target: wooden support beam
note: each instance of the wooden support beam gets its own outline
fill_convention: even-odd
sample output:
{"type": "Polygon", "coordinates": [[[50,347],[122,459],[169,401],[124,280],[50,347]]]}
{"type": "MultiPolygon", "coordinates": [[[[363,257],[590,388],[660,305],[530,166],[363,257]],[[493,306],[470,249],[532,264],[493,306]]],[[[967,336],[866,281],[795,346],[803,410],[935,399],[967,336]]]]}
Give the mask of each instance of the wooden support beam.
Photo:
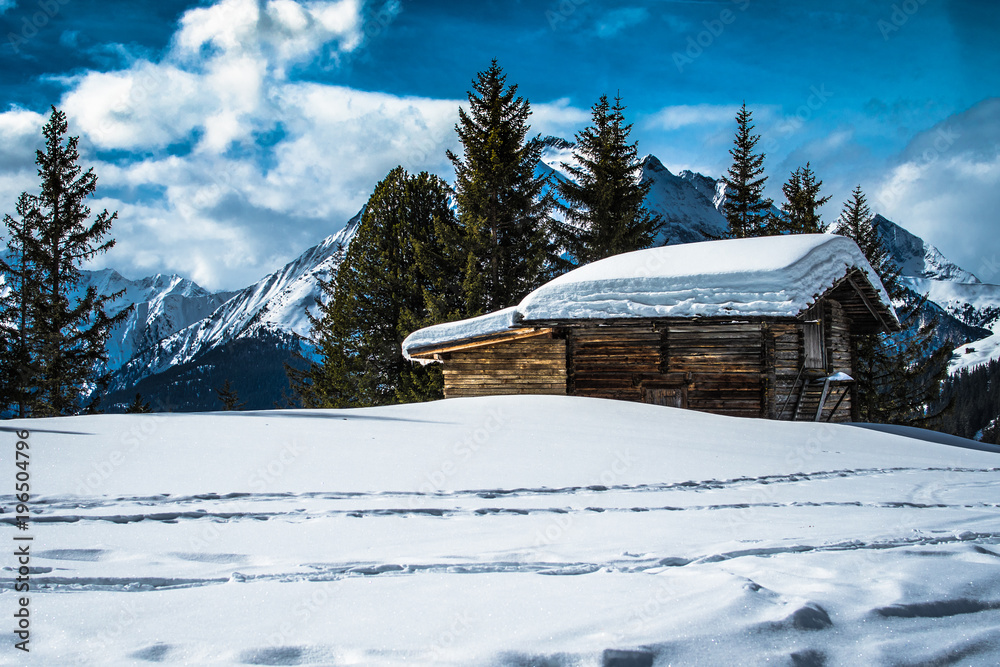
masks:
{"type": "Polygon", "coordinates": [[[897,327],[889,325],[864,293],[862,289],[854,279],[853,274],[848,274],[847,280],[855,290],[868,310],[882,326],[887,331],[892,331],[897,327]]]}

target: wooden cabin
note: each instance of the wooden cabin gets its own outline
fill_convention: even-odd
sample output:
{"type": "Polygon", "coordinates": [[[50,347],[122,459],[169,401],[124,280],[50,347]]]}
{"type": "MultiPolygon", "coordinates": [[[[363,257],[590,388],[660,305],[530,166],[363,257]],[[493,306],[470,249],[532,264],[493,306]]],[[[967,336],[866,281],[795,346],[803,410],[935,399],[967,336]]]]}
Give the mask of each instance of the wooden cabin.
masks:
{"type": "Polygon", "coordinates": [[[407,359],[443,364],[446,397],[516,394],[572,395],[646,402],[735,416],[814,421],[851,421],[856,336],[900,328],[888,296],[858,247],[849,238],[833,235],[799,235],[715,241],[649,249],[608,258],[568,272],[528,295],[519,305],[472,319],[434,326],[415,332],[402,344],[407,359]]]}

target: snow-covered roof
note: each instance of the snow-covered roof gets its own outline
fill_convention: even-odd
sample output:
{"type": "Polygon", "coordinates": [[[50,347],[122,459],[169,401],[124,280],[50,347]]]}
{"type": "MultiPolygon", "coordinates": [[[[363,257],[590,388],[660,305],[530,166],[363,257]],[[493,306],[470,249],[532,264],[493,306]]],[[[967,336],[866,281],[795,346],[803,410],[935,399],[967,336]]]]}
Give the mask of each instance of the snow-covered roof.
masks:
{"type": "Polygon", "coordinates": [[[427,327],[412,333],[404,341],[402,345],[404,356],[410,360],[409,351],[427,347],[443,345],[453,341],[461,341],[495,335],[518,327],[518,306],[513,306],[495,312],[468,319],[427,327]]]}
{"type": "Polygon", "coordinates": [[[517,306],[477,318],[430,327],[414,333],[403,344],[405,354],[417,349],[497,333],[514,327],[554,321],[641,318],[742,317],[796,317],[854,270],[862,271],[872,288],[872,293],[891,318],[895,318],[891,302],[878,277],[856,244],[846,237],[829,234],[811,234],[723,240],[653,248],[609,257],[576,269],[554,279],[526,296],[517,306]]]}

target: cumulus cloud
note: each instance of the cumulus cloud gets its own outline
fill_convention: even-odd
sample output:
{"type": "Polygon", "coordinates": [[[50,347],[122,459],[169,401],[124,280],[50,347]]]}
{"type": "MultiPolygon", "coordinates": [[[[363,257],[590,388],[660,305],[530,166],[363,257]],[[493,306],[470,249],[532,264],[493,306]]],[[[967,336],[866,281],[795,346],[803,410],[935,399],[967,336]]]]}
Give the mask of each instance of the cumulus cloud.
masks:
{"type": "Polygon", "coordinates": [[[1000,283],[1000,247],[996,235],[1000,205],[1000,98],[991,98],[977,104],[968,110],[954,115],[915,137],[901,153],[878,186],[872,198],[875,209],[937,246],[951,259],[987,282],[1000,283]]]}
{"type": "MultiPolygon", "coordinates": [[[[67,91],[58,105],[68,113],[71,134],[80,134],[84,165],[96,168],[100,198],[91,208],[117,210],[116,249],[97,260],[136,278],[154,272],[178,272],[210,288],[238,288],[251,283],[341,227],[362,206],[378,182],[395,166],[452,176],[445,150],[458,147],[454,129],[459,105],[468,101],[400,96],[296,80],[295,66],[321,61],[328,63],[361,47],[369,30],[361,0],[223,0],[184,13],[166,54],[160,60],[138,59],[125,69],[106,72],[87,71],[66,80],[67,91]]],[[[32,160],[46,116],[14,109],[0,115],[0,195],[13,202],[20,191],[38,189],[32,160]]],[[[571,135],[589,119],[589,113],[561,100],[532,106],[532,133],[571,135]]],[[[380,31],[399,6],[390,2],[376,14],[380,31]]]]}
{"type": "Polygon", "coordinates": [[[649,126],[671,131],[695,125],[716,125],[726,123],[733,123],[736,115],[740,108],[738,105],[724,105],[698,104],[696,105],[677,105],[666,107],[651,116],[648,121],[649,126]]]}
{"type": "Polygon", "coordinates": [[[207,50],[215,50],[224,57],[238,59],[247,58],[266,61],[280,75],[291,65],[313,58],[319,49],[331,46],[338,52],[349,52],[358,47],[363,37],[362,4],[360,0],[317,1],[281,0],[222,0],[211,6],[189,10],[181,20],[181,27],[174,39],[175,55],[199,62],[207,50]]]}
{"type": "MultiPolygon", "coordinates": [[[[557,136],[570,139],[591,120],[591,112],[572,106],[568,98],[562,98],[546,104],[538,104],[532,103],[531,108],[532,114],[529,120],[532,132],[544,135],[557,136]]],[[[464,100],[462,105],[467,106],[464,100]]]]}

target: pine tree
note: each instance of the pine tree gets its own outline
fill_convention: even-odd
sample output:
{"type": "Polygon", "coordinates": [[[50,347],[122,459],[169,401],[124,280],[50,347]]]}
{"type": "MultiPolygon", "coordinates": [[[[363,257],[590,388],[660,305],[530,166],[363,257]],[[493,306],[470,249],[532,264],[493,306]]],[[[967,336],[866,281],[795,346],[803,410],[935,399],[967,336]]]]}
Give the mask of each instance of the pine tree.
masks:
{"type": "Polygon", "coordinates": [[[140,393],[136,393],[134,400],[126,409],[126,413],[133,414],[140,414],[151,413],[152,411],[150,404],[143,399],[140,393]]]}
{"type": "Polygon", "coordinates": [[[564,213],[566,222],[557,226],[557,239],[579,266],[612,255],[649,247],[663,223],[660,217],[649,212],[643,204],[652,182],[641,182],[642,164],[638,158],[637,143],[627,143],[632,125],[625,122],[621,98],[616,96],[614,107],[610,106],[606,94],[592,108],[592,125],[576,135],[576,147],[573,152],[577,165],[563,164],[572,176],[572,180],[559,183],[558,190],[564,202],[556,205],[564,213]]]}
{"type": "MultiPolygon", "coordinates": [[[[246,403],[239,400],[238,392],[232,386],[227,377],[222,387],[216,390],[217,397],[222,404],[225,411],[240,411],[245,407],[246,403]]],[[[137,395],[137,402],[140,397],[137,395]]]]}
{"type": "Polygon", "coordinates": [[[851,198],[844,206],[837,223],[836,233],[851,238],[859,247],[881,280],[891,298],[896,299],[901,297],[898,278],[899,270],[892,261],[890,253],[874,226],[872,214],[859,184],[852,193],[851,198]]]}
{"type": "Polygon", "coordinates": [[[830,196],[819,198],[819,192],[823,181],[817,181],[808,161],[804,167],[800,167],[791,173],[789,180],[781,187],[787,201],[781,206],[786,218],[778,226],[784,231],[795,234],[826,233],[828,225],[822,223],[818,208],[830,200],[830,196]]]}
{"type": "Polygon", "coordinates": [[[441,397],[443,384],[440,368],[414,365],[402,358],[401,344],[406,335],[423,326],[462,315],[461,270],[466,257],[449,245],[461,234],[449,205],[450,188],[440,179],[427,173],[411,176],[398,166],[379,183],[367,204],[357,232],[334,279],[322,285],[328,301],[319,305],[319,317],[310,315],[316,349],[321,360],[299,375],[291,374],[296,392],[306,407],[358,407],[441,397]]]}
{"type": "Polygon", "coordinates": [[[459,217],[464,233],[467,262],[463,287],[470,314],[478,314],[510,306],[552,277],[556,258],[550,214],[553,205],[551,195],[546,191],[547,177],[534,175],[543,148],[540,139],[526,140],[530,107],[528,101],[517,95],[517,85],[506,86],[506,77],[495,59],[487,70],[479,73],[468,96],[470,110],[460,109],[456,130],[463,146],[462,157],[449,150],[447,154],[456,171],[456,197],[459,217]]]}
{"type": "Polygon", "coordinates": [[[91,211],[83,202],[95,193],[97,178],[92,168],[84,172],[78,164],[77,136],[63,140],[68,130],[65,114],[54,107],[43,131],[47,147],[35,153],[41,192],[37,195],[22,194],[18,206],[19,222],[5,216],[17,262],[16,267],[3,262],[0,268],[14,276],[11,299],[5,304],[4,325],[17,322],[16,355],[4,355],[8,365],[14,356],[20,355],[18,369],[7,368],[4,374],[19,373],[19,388],[14,392],[19,411],[38,417],[79,413],[83,409],[94,412],[109,377],[100,368],[107,359],[105,345],[112,328],[129,314],[127,309],[110,318],[104,309],[123,294],[99,295],[95,287],[89,287],[83,297],[71,304],[69,294],[81,280],[80,264],[114,247],[114,239],[104,240],[117,216],[104,211],[88,226],[91,211]],[[82,399],[89,393],[90,405],[83,406],[82,399]],[[12,315],[8,307],[12,303],[17,304],[12,315]]]}
{"type": "Polygon", "coordinates": [[[738,126],[734,141],[734,146],[729,152],[734,162],[722,179],[726,186],[726,198],[722,209],[728,221],[728,234],[730,238],[741,238],[767,235],[775,233],[771,212],[772,200],[764,197],[764,188],[767,178],[764,174],[764,154],[753,152],[761,136],[752,134],[752,112],[748,111],[745,102],[735,118],[738,126]]]}
{"type": "Polygon", "coordinates": [[[941,392],[951,354],[950,347],[935,340],[934,333],[937,323],[932,317],[928,322],[920,319],[926,299],[904,289],[898,281],[899,270],[872,223],[873,217],[859,185],[841,212],[836,233],[853,239],[865,255],[895,304],[902,328],[902,332],[863,335],[856,338],[856,377],[855,408],[861,421],[917,425],[928,425],[949,407],[941,402],[941,392]]]}

